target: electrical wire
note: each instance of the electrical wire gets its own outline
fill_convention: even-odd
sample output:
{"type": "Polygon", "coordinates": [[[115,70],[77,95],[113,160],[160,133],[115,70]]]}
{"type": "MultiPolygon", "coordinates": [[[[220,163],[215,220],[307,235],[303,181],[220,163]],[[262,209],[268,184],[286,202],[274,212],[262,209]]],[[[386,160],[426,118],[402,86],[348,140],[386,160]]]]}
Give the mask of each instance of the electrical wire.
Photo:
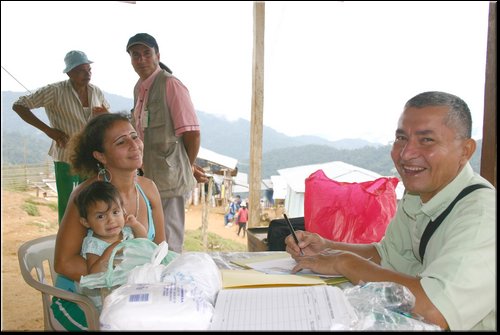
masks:
{"type": "Polygon", "coordinates": [[[15,80],[27,91],[31,94],[32,92],[28,89],[15,77],[6,69],[2,66],[0,67],[15,80]]]}

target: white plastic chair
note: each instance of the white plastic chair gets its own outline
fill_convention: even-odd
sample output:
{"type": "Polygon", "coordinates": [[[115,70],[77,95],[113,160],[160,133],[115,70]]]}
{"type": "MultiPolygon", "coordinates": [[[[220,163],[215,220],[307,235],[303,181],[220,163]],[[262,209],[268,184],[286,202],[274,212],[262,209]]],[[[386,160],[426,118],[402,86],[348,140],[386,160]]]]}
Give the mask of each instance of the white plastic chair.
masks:
{"type": "Polygon", "coordinates": [[[54,270],[53,262],[56,234],[39,238],[23,243],[18,250],[18,256],[21,273],[26,283],[37,290],[41,292],[42,296],[44,320],[44,326],[45,330],[64,330],[54,317],[50,308],[53,296],[78,304],[85,314],[88,326],[88,330],[99,330],[99,313],[93,303],[88,297],[57,288],[53,285],[57,274],[54,270]],[[48,276],[48,268],[50,271],[50,279],[48,276]]]}

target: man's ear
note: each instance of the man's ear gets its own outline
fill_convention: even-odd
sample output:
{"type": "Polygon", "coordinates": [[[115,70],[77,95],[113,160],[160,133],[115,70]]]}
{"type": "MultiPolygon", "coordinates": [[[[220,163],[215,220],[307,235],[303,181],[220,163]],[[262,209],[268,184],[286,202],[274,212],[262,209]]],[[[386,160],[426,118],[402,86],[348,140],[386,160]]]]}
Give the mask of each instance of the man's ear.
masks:
{"type": "Polygon", "coordinates": [[[462,156],[461,163],[465,164],[466,162],[470,160],[476,149],[477,145],[475,140],[471,138],[467,139],[466,139],[463,144],[463,151],[462,156]]]}

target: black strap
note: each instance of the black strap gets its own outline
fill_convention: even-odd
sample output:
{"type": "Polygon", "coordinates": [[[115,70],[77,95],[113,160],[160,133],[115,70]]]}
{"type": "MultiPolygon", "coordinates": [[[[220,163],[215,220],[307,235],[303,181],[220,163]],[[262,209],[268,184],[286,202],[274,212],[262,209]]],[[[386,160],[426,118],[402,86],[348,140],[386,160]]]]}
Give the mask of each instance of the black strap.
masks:
{"type": "Polygon", "coordinates": [[[441,213],[435,221],[430,221],[423,233],[421,239],[419,247],[419,251],[421,262],[423,262],[424,255],[425,253],[426,247],[430,239],[433,234],[437,229],[442,222],[451,211],[457,202],[470,193],[477,189],[484,188],[489,188],[488,186],[481,184],[473,184],[475,185],[470,185],[462,190],[449,206],[446,209],[443,213],[441,213]]]}

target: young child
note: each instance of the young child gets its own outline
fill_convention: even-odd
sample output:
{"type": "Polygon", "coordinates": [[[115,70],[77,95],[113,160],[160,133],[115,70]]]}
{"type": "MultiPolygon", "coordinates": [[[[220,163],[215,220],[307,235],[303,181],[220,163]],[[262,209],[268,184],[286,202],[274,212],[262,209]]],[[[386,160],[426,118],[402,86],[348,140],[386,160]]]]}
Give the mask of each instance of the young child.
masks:
{"type": "Polygon", "coordinates": [[[246,226],[248,219],[248,211],[247,206],[245,201],[241,201],[241,206],[238,210],[235,216],[237,218],[236,221],[238,224],[238,231],[237,233],[238,237],[240,233],[243,229],[243,237],[245,237],[246,230],[246,226]]]}
{"type": "Polygon", "coordinates": [[[123,240],[138,237],[147,237],[146,229],[141,223],[137,221],[135,215],[125,215],[123,208],[123,202],[118,191],[111,183],[103,181],[95,181],[83,190],[78,195],[75,200],[76,205],[79,211],[80,219],[80,223],[88,229],[88,233],[83,242],[81,251],[82,255],[87,261],[88,274],[105,271],[107,267],[107,263],[114,247],[123,240]]]}
{"type": "MultiPolygon", "coordinates": [[[[88,232],[83,241],[81,254],[87,261],[88,274],[106,271],[109,259],[115,246],[124,240],[136,237],[147,237],[147,232],[145,227],[132,214],[128,215],[124,212],[122,199],[118,191],[113,184],[103,181],[95,181],[80,192],[76,198],[75,203],[78,209],[80,217],[80,222],[84,227],[88,228],[88,232]]],[[[104,289],[96,289],[82,288],[77,283],[76,288],[79,293],[87,296],[92,300],[99,311],[102,309],[102,302],[110,290],[104,289]]]]}

